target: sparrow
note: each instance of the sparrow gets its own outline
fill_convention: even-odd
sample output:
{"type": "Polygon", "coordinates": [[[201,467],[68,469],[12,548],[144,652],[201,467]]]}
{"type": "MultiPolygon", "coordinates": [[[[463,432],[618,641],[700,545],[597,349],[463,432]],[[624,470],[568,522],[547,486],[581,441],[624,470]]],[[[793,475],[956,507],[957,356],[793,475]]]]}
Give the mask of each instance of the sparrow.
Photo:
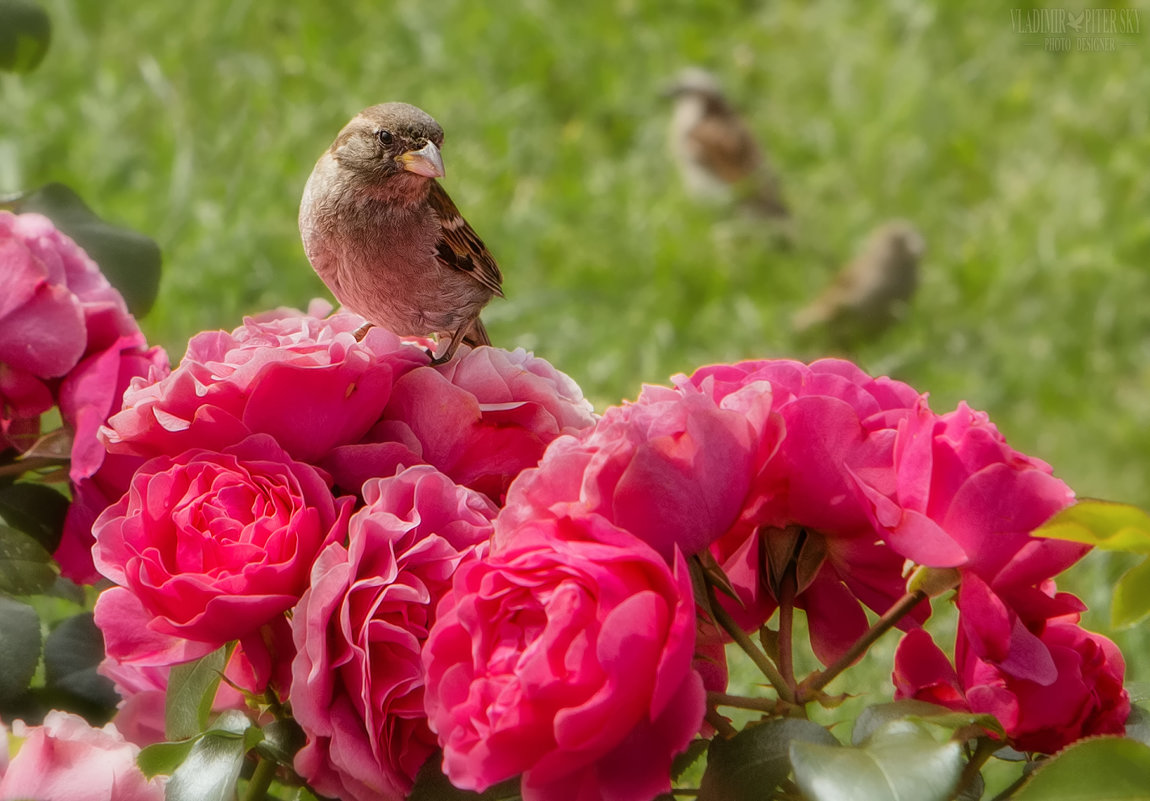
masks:
{"type": "Polygon", "coordinates": [[[784,218],[790,214],[781,194],[778,179],[746,123],[724,95],[717,80],[709,72],[693,67],[680,72],[665,93],[674,103],[669,129],[668,144],[688,190],[699,197],[720,200],[736,200],[750,209],[767,217],[784,218]]]}
{"type": "Polygon", "coordinates": [[[493,296],[502,297],[502,275],[492,255],[436,179],[445,175],[441,151],[445,132],[430,115],[410,104],[394,102],[370,106],[349,121],[317,162],[304,188],[299,215],[299,226],[305,252],[312,267],[341,304],[367,321],[360,335],[373,323],[404,337],[435,335],[440,343],[447,337],[450,343],[433,364],[448,362],[460,344],[489,345],[490,340],[479,314],[493,296]]]}
{"type": "Polygon", "coordinates": [[[883,224],[872,231],[856,256],[815,300],[795,314],[792,322],[795,332],[801,332],[822,325],[834,339],[843,341],[876,335],[902,316],[917,286],[919,263],[925,251],[925,243],[922,236],[912,224],[903,220],[894,220],[883,224]]]}

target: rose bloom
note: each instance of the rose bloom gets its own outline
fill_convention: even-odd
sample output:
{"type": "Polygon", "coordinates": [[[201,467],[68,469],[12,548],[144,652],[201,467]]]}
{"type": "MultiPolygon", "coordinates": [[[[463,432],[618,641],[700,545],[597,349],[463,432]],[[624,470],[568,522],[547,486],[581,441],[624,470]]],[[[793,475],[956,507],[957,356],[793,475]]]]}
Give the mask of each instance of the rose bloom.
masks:
{"type": "Polygon", "coordinates": [[[912,631],[903,638],[896,653],[894,676],[897,698],[913,698],[934,702],[956,710],[992,714],[1003,726],[1010,744],[1018,750],[1052,753],[1083,737],[1123,733],[1130,710],[1129,696],[1123,688],[1125,665],[1121,652],[1109,639],[1080,628],[1074,615],[1049,620],[1039,632],[1016,638],[1016,649],[1003,661],[981,658],[961,628],[956,645],[957,670],[924,630],[912,631]]]}
{"type": "Polygon", "coordinates": [[[668,789],[672,757],[684,749],[701,726],[705,701],[702,680],[692,666],[695,637],[695,605],[684,558],[676,552],[670,565],[649,546],[597,515],[531,521],[504,539],[499,550],[459,566],[424,649],[427,713],[444,751],[444,771],[455,786],[476,791],[521,774],[524,801],[592,800],[645,801],[668,789]]]}
{"type": "Polygon", "coordinates": [[[382,417],[361,441],[336,448],[322,463],[343,487],[357,487],[370,477],[393,475],[398,467],[429,463],[458,483],[485,494],[500,505],[512,480],[524,469],[536,466],[548,444],[562,435],[584,431],[595,422],[591,407],[574,381],[545,361],[519,349],[511,351],[488,347],[470,348],[463,346],[449,363],[410,371],[397,379],[382,417]]]}
{"type": "MultiPolygon", "coordinates": [[[[904,559],[878,540],[883,532],[873,524],[864,484],[894,491],[893,453],[903,421],[925,406],[925,398],[907,385],[887,378],[873,378],[849,362],[827,358],[808,365],[788,360],[766,360],[705,367],[674,382],[682,389],[692,388],[723,404],[756,391],[771,404],[767,425],[757,429],[760,441],[777,444],[754,476],[737,521],[710,547],[740,598],[739,603],[721,601],[743,628],[754,631],[771,616],[783,591],[784,576],[793,559],[791,595],[795,606],[806,611],[813,651],[825,665],[835,660],[868,628],[864,605],[881,614],[905,592],[904,559]]],[[[902,625],[911,626],[929,612],[923,605],[902,625]]]]}
{"type": "Polygon", "coordinates": [[[543,516],[594,513],[639,537],[669,559],[676,548],[689,555],[697,552],[728,530],[738,517],[752,479],[776,441],[758,436],[760,431],[778,432],[769,422],[770,388],[757,387],[719,402],[696,390],[646,386],[635,403],[609,408],[594,428],[580,435],[560,438],[550,446],[538,468],[525,471],[511,486],[500,531],[510,533],[529,520],[543,516]]]}
{"type": "Polygon", "coordinates": [[[123,738],[111,723],[101,729],[94,728],[79,716],[55,710],[48,713],[42,726],[26,726],[17,720],[12,733],[25,740],[0,778],[0,801],[164,801],[163,779],[148,780],[135,763],[140,749],[123,738]]]}
{"type": "Polygon", "coordinates": [[[326,476],[317,468],[292,460],[270,436],[257,434],[221,451],[194,449],[176,456],[151,459],[137,471],[125,496],[99,516],[94,526],[96,567],[118,586],[101,593],[96,606],[96,621],[104,633],[109,653],[122,661],[149,649],[160,649],[164,637],[179,639],[185,650],[168,658],[156,652],[147,664],[170,664],[200,656],[238,638],[251,660],[259,660],[258,675],[269,669],[260,653],[268,650],[259,630],[293,606],[306,588],[312,562],[325,546],[344,537],[352,498],[333,498],[326,476]],[[142,615],[148,618],[145,628],[138,625],[142,615]]]}
{"type": "Polygon", "coordinates": [[[348,547],[335,542],[322,553],[313,568],[311,585],[292,615],[297,655],[293,664],[292,704],[294,717],[307,735],[307,744],[295,757],[295,769],[321,794],[351,801],[405,798],[419,769],[437,747],[423,711],[423,670],[419,656],[435,613],[435,605],[448,589],[456,566],[489,538],[496,508],[487,497],[458,485],[433,468],[421,465],[406,469],[392,478],[368,480],[363,487],[367,504],[351,518],[348,547]]]}
{"type": "MultiPolygon", "coordinates": [[[[378,327],[371,328],[360,342],[354,336],[363,319],[343,312],[324,319],[290,310],[279,310],[248,319],[232,332],[203,332],[190,339],[186,354],[177,369],[160,381],[135,380],[125,395],[123,410],[113,416],[102,434],[109,451],[147,457],[176,454],[193,447],[220,450],[252,433],[270,434],[294,459],[314,463],[336,445],[358,441],[381,416],[397,377],[428,361],[426,353],[378,327]]],[[[312,312],[331,308],[316,304],[312,312]]]]}

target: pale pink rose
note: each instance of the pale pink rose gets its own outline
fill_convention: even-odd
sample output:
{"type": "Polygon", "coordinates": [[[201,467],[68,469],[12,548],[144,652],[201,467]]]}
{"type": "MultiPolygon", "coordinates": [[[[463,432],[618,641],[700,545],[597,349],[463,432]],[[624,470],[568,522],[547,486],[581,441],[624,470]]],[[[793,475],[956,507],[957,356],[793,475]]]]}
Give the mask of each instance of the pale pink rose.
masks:
{"type": "Polygon", "coordinates": [[[424,649],[427,713],[444,751],[443,768],[454,785],[476,791],[521,774],[524,801],[566,801],[570,799],[649,799],[669,789],[670,763],[700,729],[704,710],[703,682],[691,665],[695,642],[695,605],[684,557],[676,551],[670,565],[648,545],[596,515],[529,522],[506,539],[507,547],[459,566],[424,649]]]}
{"type": "Polygon", "coordinates": [[[272,435],[292,457],[313,464],[336,445],[358,441],[381,416],[397,377],[429,361],[424,351],[375,326],[358,342],[353,335],[363,321],[352,314],[337,314],[325,319],[282,310],[246,320],[232,332],[203,332],[193,337],[179,366],[159,382],[135,380],[125,396],[123,410],[111,418],[102,433],[109,451],[144,456],[175,455],[193,446],[220,450],[253,432],[272,435]]]}
{"type": "Polygon", "coordinates": [[[111,723],[97,730],[79,716],[55,710],[48,713],[42,726],[27,726],[17,721],[12,733],[25,739],[0,780],[0,801],[158,801],[164,801],[164,781],[158,778],[149,781],[135,763],[140,749],[124,739],[111,723]]]}
{"type": "MultiPolygon", "coordinates": [[[[103,629],[109,652],[120,658],[139,649],[137,641],[145,636],[131,612],[133,600],[149,615],[146,631],[186,641],[188,659],[239,638],[253,660],[259,659],[260,630],[294,605],[307,586],[311,564],[325,546],[344,537],[352,498],[334,498],[325,475],[318,469],[291,459],[269,435],[257,434],[221,451],[194,449],[173,457],[158,457],[145,463],[136,473],[127,494],[101,514],[94,525],[94,560],[101,573],[119,586],[100,594],[95,621],[103,629]]],[[[171,664],[183,660],[175,658],[150,664],[171,664]]]]}
{"type": "Polygon", "coordinates": [[[1015,648],[1005,661],[992,661],[979,657],[961,629],[956,643],[957,671],[925,631],[914,631],[905,636],[897,651],[894,675],[897,698],[915,698],[945,705],[952,709],[994,715],[1005,729],[1010,744],[1018,750],[1052,753],[1083,737],[1123,733],[1130,710],[1129,696],[1123,686],[1125,663],[1120,650],[1108,639],[1080,628],[1074,616],[1051,619],[1037,631],[1015,639],[1015,648]],[[1028,678],[1019,674],[1037,669],[1043,675],[1028,678]]]}
{"type": "Polygon", "coordinates": [[[369,478],[394,474],[396,468],[428,463],[461,484],[486,494],[501,505],[509,484],[523,469],[535,466],[549,443],[561,435],[579,432],[595,423],[591,408],[574,382],[547,362],[519,349],[511,352],[487,347],[472,349],[464,347],[445,365],[412,370],[397,380],[382,418],[361,442],[337,448],[322,462],[342,487],[357,487],[369,478]]]}
{"type": "MultiPolygon", "coordinates": [[[[882,614],[904,593],[903,558],[879,541],[882,532],[871,521],[869,500],[860,482],[894,491],[893,455],[900,425],[926,402],[908,385],[886,378],[872,378],[850,362],[828,359],[808,364],[787,360],[769,360],[703,367],[688,378],[676,378],[679,388],[691,387],[724,404],[757,391],[771,406],[769,421],[782,432],[760,427],[759,439],[778,444],[754,477],[737,522],[711,548],[739,596],[739,602],[723,603],[743,628],[754,631],[775,611],[780,593],[783,569],[793,557],[797,560],[792,591],[794,605],[807,613],[813,651],[825,665],[840,657],[868,627],[864,606],[882,614]]],[[[902,625],[910,626],[928,612],[924,606],[902,625]]]]}
{"type": "Polygon", "coordinates": [[[755,475],[777,443],[771,437],[779,432],[769,421],[770,387],[740,393],[721,403],[695,389],[646,386],[636,402],[608,409],[594,428],[581,435],[561,437],[550,446],[538,468],[526,471],[512,484],[499,532],[513,532],[527,520],[546,515],[596,513],[648,543],[668,559],[676,548],[689,555],[699,551],[726,532],[738,518],[755,475]]]}
{"type": "Polygon", "coordinates": [[[449,588],[455,567],[489,538],[496,508],[485,496],[457,485],[430,466],[415,466],[391,478],[369,480],[363,487],[366,505],[350,519],[348,548],[335,542],[322,553],[313,568],[312,583],[292,615],[297,655],[293,663],[292,712],[307,736],[307,745],[296,755],[295,768],[319,793],[349,801],[402,800],[411,789],[417,771],[437,747],[423,711],[423,671],[419,655],[434,617],[436,603],[449,588]]]}

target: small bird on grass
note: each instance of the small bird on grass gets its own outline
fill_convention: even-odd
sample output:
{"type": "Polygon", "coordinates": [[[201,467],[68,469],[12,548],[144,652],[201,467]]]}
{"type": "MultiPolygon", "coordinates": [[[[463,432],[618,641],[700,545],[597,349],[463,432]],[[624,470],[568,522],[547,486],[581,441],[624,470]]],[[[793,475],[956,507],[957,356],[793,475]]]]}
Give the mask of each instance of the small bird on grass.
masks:
{"type": "Polygon", "coordinates": [[[704,70],[692,67],[684,70],[674,79],[665,94],[673,99],[674,105],[669,131],[669,145],[688,190],[698,197],[736,201],[752,211],[768,217],[785,218],[790,214],[782,197],[777,177],[746,123],[726,98],[714,76],[704,70]]]}
{"type": "Polygon", "coordinates": [[[917,285],[919,263],[925,251],[925,241],[915,227],[904,220],[894,220],[883,224],[871,232],[861,250],[818,297],[793,317],[793,329],[799,333],[822,326],[835,341],[843,343],[877,335],[903,315],[917,285]]]}
{"type": "Polygon", "coordinates": [[[423,110],[405,103],[386,103],[365,108],[342,129],[329,149],[320,157],[307,182],[300,207],[299,225],[306,255],[316,272],[345,308],[365,318],[368,324],[377,324],[402,336],[435,336],[451,341],[433,363],[449,362],[460,344],[490,345],[488,334],[478,315],[493,296],[502,296],[502,276],[495,260],[436,179],[445,175],[441,152],[444,136],[441,126],[423,110]]]}

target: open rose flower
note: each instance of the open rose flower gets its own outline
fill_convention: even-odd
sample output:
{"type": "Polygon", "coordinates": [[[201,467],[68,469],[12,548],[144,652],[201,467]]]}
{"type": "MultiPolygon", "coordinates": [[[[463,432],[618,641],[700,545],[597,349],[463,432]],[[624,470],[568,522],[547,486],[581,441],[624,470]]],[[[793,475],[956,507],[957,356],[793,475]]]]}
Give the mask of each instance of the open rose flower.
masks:
{"type": "Polygon", "coordinates": [[[193,337],[178,368],[160,382],[135,381],[124,397],[124,409],[112,417],[103,433],[109,451],[147,457],[177,454],[194,446],[219,450],[252,433],[270,434],[294,458],[314,464],[334,446],[359,440],[380,416],[389,399],[394,381],[405,372],[427,363],[426,353],[378,327],[371,328],[360,342],[354,336],[363,319],[349,313],[322,319],[286,309],[246,320],[230,334],[222,331],[200,333],[193,337]]]}
{"type": "Polygon", "coordinates": [[[162,779],[147,779],[136,763],[139,748],[125,740],[111,723],[100,729],[91,726],[79,716],[55,710],[48,713],[41,726],[26,726],[17,720],[12,733],[25,740],[0,778],[0,801],[164,801],[164,784],[162,779]]]}
{"type": "MultiPolygon", "coordinates": [[[[344,537],[352,498],[333,498],[326,476],[315,468],[293,460],[269,436],[257,434],[221,451],[194,449],[176,456],[151,459],[136,472],[127,494],[96,520],[94,558],[100,572],[119,586],[103,591],[96,605],[96,621],[104,633],[109,654],[130,662],[135,652],[170,637],[184,644],[183,659],[194,658],[238,638],[253,661],[267,648],[259,630],[293,606],[306,588],[312,562],[325,546],[344,537]],[[146,626],[139,626],[141,615],[146,616],[146,626]]],[[[156,654],[151,664],[170,664],[182,660],[156,654]]]]}
{"type": "Polygon", "coordinates": [[[561,435],[579,432],[595,423],[591,408],[576,383],[545,361],[519,349],[509,351],[487,347],[461,348],[449,363],[410,371],[397,380],[381,419],[360,442],[336,448],[322,463],[342,486],[357,487],[370,477],[393,475],[398,467],[429,463],[460,484],[487,494],[494,502],[502,504],[509,484],[522,470],[537,465],[547,445],[561,435]]]}
{"type": "MultiPolygon", "coordinates": [[[[770,459],[757,471],[738,519],[712,549],[738,594],[741,602],[724,604],[740,624],[751,631],[768,619],[783,592],[789,593],[795,606],[806,610],[814,653],[826,665],[839,657],[868,627],[864,606],[881,613],[904,593],[903,558],[878,540],[882,533],[871,520],[870,503],[860,483],[894,491],[893,459],[901,423],[925,405],[925,399],[907,385],[887,378],[873,378],[848,361],[826,359],[808,365],[788,360],[770,360],[704,367],[688,378],[676,379],[677,386],[694,388],[721,403],[756,390],[768,399],[773,417],[779,419],[783,434],[764,434],[778,443],[770,459]]],[[[925,607],[915,611],[920,619],[926,612],[925,607]]]]}
{"type": "Polygon", "coordinates": [[[524,801],[564,801],[568,799],[649,799],[668,790],[671,758],[684,749],[701,725],[704,708],[703,683],[691,665],[695,639],[695,606],[684,558],[676,553],[671,566],[649,546],[597,515],[529,522],[504,540],[506,545],[483,559],[463,563],[455,574],[452,590],[443,600],[422,657],[427,671],[426,706],[431,724],[444,750],[444,772],[458,788],[480,790],[521,773],[524,801]]]}
{"type": "Polygon", "coordinates": [[[1119,650],[1109,639],[1080,628],[1072,616],[1048,620],[1040,632],[1029,637],[1038,653],[1027,653],[1020,648],[1001,661],[981,657],[961,629],[956,646],[957,670],[924,630],[908,632],[897,649],[894,676],[897,698],[915,698],[940,704],[953,709],[994,715],[1004,727],[1011,745],[1019,750],[1052,753],[1085,736],[1123,733],[1130,708],[1128,693],[1122,688],[1126,664],[1119,650]]]}
{"type": "Polygon", "coordinates": [[[594,428],[581,435],[561,438],[550,446],[538,468],[525,471],[511,486],[500,532],[514,532],[520,524],[541,516],[595,513],[637,536],[669,559],[676,548],[687,554],[695,553],[726,532],[739,516],[752,479],[775,444],[776,429],[769,424],[770,390],[759,387],[752,393],[739,393],[724,404],[696,390],[646,386],[636,402],[608,409],[594,428]]]}
{"type": "Polygon", "coordinates": [[[363,486],[367,505],[351,518],[348,547],[335,542],[321,554],[313,569],[311,585],[292,614],[296,649],[291,700],[295,717],[307,736],[307,743],[295,758],[295,769],[320,793],[348,801],[402,800],[411,789],[417,772],[435,749],[435,738],[429,730],[423,706],[423,670],[419,656],[435,614],[435,605],[448,589],[456,566],[489,538],[496,508],[485,496],[459,486],[433,468],[421,464],[391,478],[370,480],[363,486]]]}

